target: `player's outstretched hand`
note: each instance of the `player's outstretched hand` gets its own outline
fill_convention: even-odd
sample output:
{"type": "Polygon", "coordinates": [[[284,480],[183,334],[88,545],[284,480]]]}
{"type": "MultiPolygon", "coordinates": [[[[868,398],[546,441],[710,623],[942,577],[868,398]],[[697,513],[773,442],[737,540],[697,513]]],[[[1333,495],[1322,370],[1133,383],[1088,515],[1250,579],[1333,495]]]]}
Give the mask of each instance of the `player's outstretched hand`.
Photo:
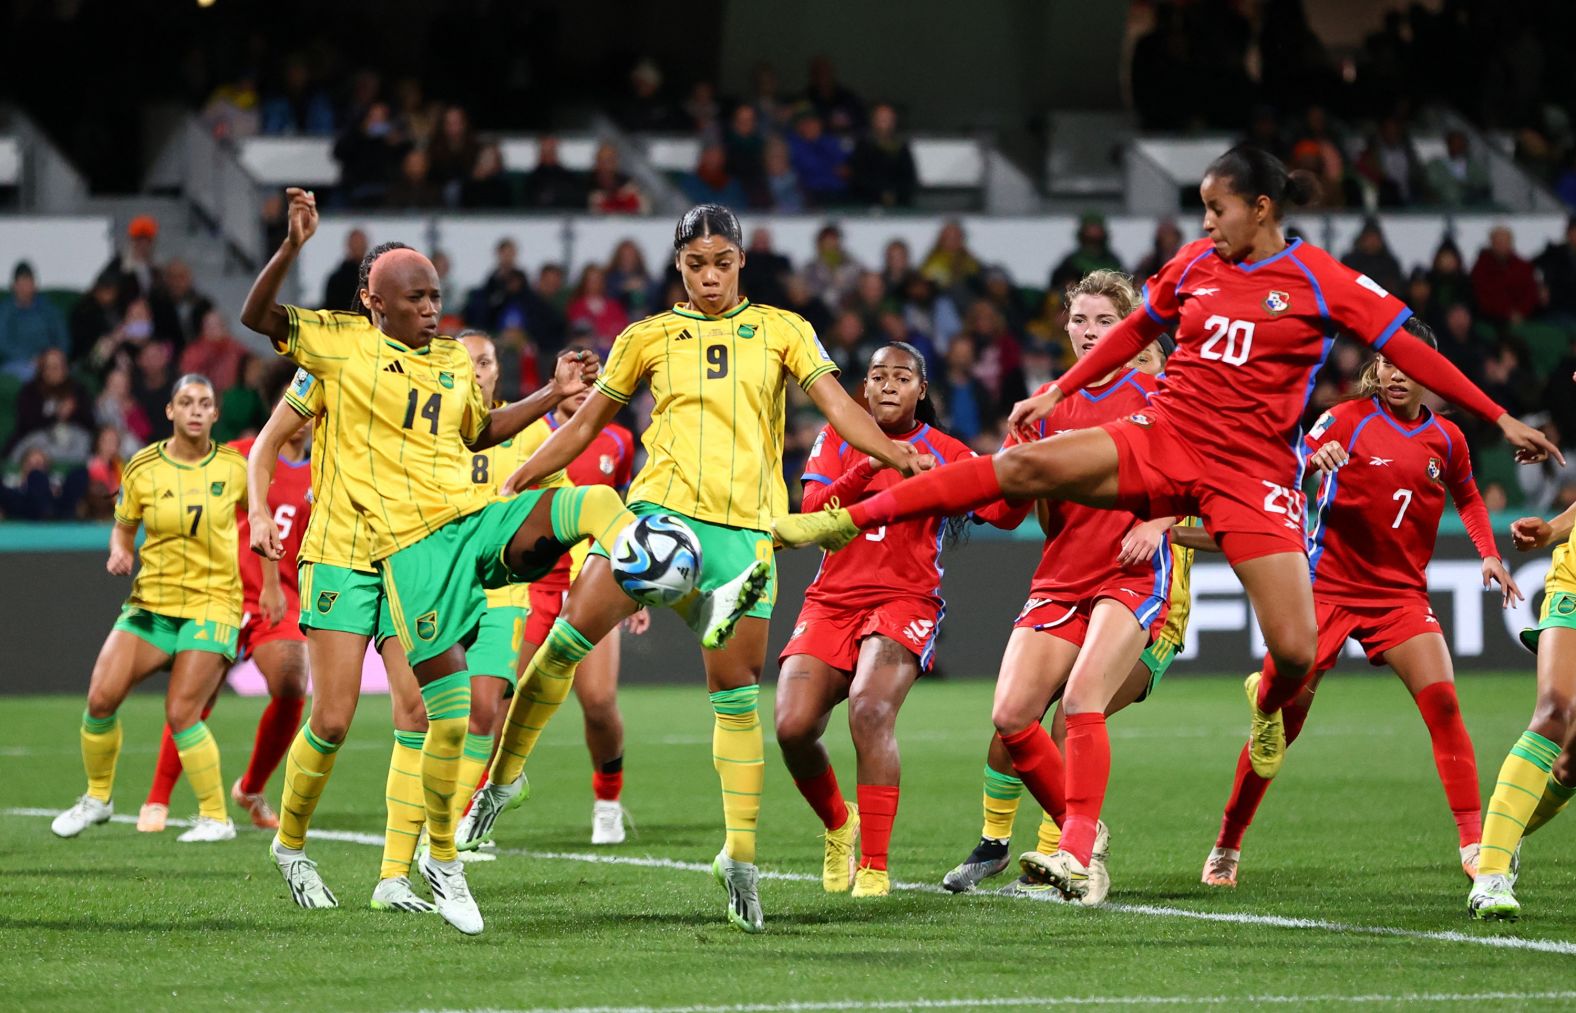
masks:
{"type": "Polygon", "coordinates": [[[319,219],[313,192],[299,187],[286,188],[286,194],[289,200],[288,211],[288,240],[298,248],[306,243],[316,232],[319,219]]]}
{"type": "Polygon", "coordinates": [[[1339,441],[1332,440],[1324,444],[1308,458],[1309,463],[1324,474],[1331,474],[1349,461],[1349,456],[1346,450],[1339,441]]]}
{"type": "Polygon", "coordinates": [[[600,363],[595,353],[583,350],[564,352],[558,357],[552,382],[556,393],[560,399],[577,395],[588,389],[595,380],[600,370],[600,363]]]}
{"type": "Polygon", "coordinates": [[[131,552],[117,546],[112,546],[107,560],[106,567],[108,573],[118,576],[127,576],[132,572],[133,556],[131,552]]]}
{"type": "Polygon", "coordinates": [[[1507,442],[1516,448],[1515,459],[1522,464],[1539,463],[1551,457],[1563,467],[1566,463],[1561,450],[1543,432],[1507,414],[1498,419],[1498,424],[1507,442]]]}
{"type": "Polygon", "coordinates": [[[512,495],[522,490],[529,488],[539,480],[539,476],[537,476],[530,471],[530,463],[528,460],[512,473],[501,486],[500,491],[503,495],[512,495]]]}
{"type": "Polygon", "coordinates": [[[906,441],[895,441],[890,441],[892,455],[896,463],[896,467],[904,477],[909,477],[935,466],[935,458],[930,455],[921,453],[914,445],[906,441]]]}
{"type": "Polygon", "coordinates": [[[272,516],[265,512],[249,512],[250,550],[275,562],[283,557],[283,545],[272,516]]]}
{"type": "Polygon", "coordinates": [[[1034,441],[1040,437],[1036,428],[1037,424],[1048,416],[1063,397],[1059,388],[1052,386],[1047,392],[1016,402],[1009,416],[1009,428],[1025,441],[1034,441]]]}
{"type": "Polygon", "coordinates": [[[1533,516],[1516,519],[1511,526],[1512,541],[1516,549],[1524,552],[1546,547],[1552,538],[1553,532],[1552,524],[1540,517],[1533,516]]]}
{"type": "Polygon", "coordinates": [[[263,617],[271,624],[278,624],[284,618],[286,602],[281,586],[275,581],[271,583],[265,580],[259,595],[259,604],[263,617]]]}
{"type": "Polygon", "coordinates": [[[650,613],[647,608],[642,607],[623,621],[623,630],[632,635],[643,635],[649,629],[651,622],[650,613]]]}
{"type": "Polygon", "coordinates": [[[1123,538],[1117,562],[1124,567],[1136,565],[1150,561],[1161,547],[1166,533],[1172,525],[1172,518],[1162,518],[1140,522],[1132,527],[1123,538]]]}
{"type": "Polygon", "coordinates": [[[1507,609],[1523,600],[1524,596],[1519,587],[1500,559],[1496,557],[1482,560],[1483,588],[1488,589],[1493,582],[1499,585],[1502,591],[1502,607],[1507,609]]]}

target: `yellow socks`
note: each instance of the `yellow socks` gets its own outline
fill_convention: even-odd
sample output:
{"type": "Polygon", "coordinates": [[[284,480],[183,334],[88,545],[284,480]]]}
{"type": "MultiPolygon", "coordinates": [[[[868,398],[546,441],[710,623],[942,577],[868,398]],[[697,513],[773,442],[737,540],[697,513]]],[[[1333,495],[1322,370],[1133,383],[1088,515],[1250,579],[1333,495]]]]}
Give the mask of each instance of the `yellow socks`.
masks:
{"type": "Polygon", "coordinates": [[[1567,786],[1562,784],[1551,774],[1545,783],[1542,795],[1524,830],[1523,836],[1529,836],[1547,822],[1564,810],[1576,792],[1576,786],[1567,786]]]}
{"type": "Polygon", "coordinates": [[[1523,733],[1506,758],[1499,772],[1495,789],[1488,805],[1484,822],[1478,870],[1479,876],[1508,874],[1510,860],[1543,794],[1559,749],[1555,743],[1529,730],[1523,733]]]}
{"type": "Polygon", "coordinates": [[[297,850],[303,849],[309,825],[321,794],[332,771],[340,744],[326,742],[314,734],[307,722],[298,733],[287,755],[279,815],[280,823],[277,838],[282,847],[297,850]]]}
{"type": "MultiPolygon", "coordinates": [[[[501,733],[498,750],[489,775],[492,783],[506,785],[518,779],[545,726],[569,695],[577,667],[594,646],[561,616],[554,623],[545,642],[531,659],[520,679],[517,691],[501,733]]],[[[555,501],[555,519],[558,501],[565,490],[561,490],[555,501]]],[[[605,487],[584,487],[582,492],[605,487]]]]}
{"type": "Polygon", "coordinates": [[[1062,832],[1049,813],[1043,813],[1038,833],[1038,841],[1036,850],[1041,854],[1050,855],[1056,854],[1059,849],[1062,832]]]}
{"type": "Polygon", "coordinates": [[[229,821],[220,766],[220,755],[217,744],[205,722],[200,720],[188,728],[172,735],[184,770],[197,798],[201,816],[222,821],[229,821]]]}
{"type": "Polygon", "coordinates": [[[551,519],[555,539],[568,546],[588,536],[609,550],[615,538],[626,526],[637,521],[636,516],[628,510],[619,494],[609,486],[594,485],[557,490],[553,499],[551,519]]]}
{"type": "Polygon", "coordinates": [[[91,717],[84,709],[80,734],[83,762],[88,782],[88,795],[101,801],[110,801],[118,757],[122,743],[122,731],[115,714],[102,718],[91,717]]]}
{"type": "Polygon", "coordinates": [[[764,750],[762,733],[757,711],[758,685],[710,693],[714,713],[713,760],[721,782],[726,832],[725,852],[735,862],[755,863],[756,833],[764,775],[764,750]]]}
{"type": "Polygon", "coordinates": [[[466,732],[454,798],[454,817],[457,821],[462,816],[467,805],[489,763],[492,743],[491,736],[466,732]]]}
{"type": "Polygon", "coordinates": [[[449,862],[458,859],[454,843],[454,800],[465,735],[468,731],[470,703],[470,674],[462,671],[439,679],[420,688],[429,723],[422,756],[421,775],[431,855],[434,861],[449,862]]]}
{"type": "Polygon", "coordinates": [[[426,816],[421,770],[425,733],[394,730],[395,741],[386,783],[386,828],[380,878],[385,879],[407,876],[426,816]]]}
{"type": "Polygon", "coordinates": [[[983,803],[984,819],[981,834],[983,838],[1005,841],[1011,838],[1015,819],[1024,785],[1022,781],[1014,776],[998,772],[986,765],[984,769],[984,784],[983,803]]]}

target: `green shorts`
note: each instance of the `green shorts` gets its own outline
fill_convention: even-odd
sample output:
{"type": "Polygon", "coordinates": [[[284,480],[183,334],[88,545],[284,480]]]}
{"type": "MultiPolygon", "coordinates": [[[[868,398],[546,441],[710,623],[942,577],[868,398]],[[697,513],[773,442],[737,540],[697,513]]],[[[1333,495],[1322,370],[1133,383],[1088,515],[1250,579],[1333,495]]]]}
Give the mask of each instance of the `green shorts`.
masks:
{"type": "Polygon", "coordinates": [[[133,634],[163,652],[172,656],[187,651],[201,651],[219,654],[232,661],[236,658],[239,628],[211,621],[174,617],[151,612],[138,606],[126,605],[112,628],[133,634]]]}
{"type": "Polygon", "coordinates": [[[323,563],[303,562],[299,568],[300,610],[299,626],[304,630],[312,629],[341,632],[371,637],[379,644],[396,633],[378,574],[323,563]]]}
{"type": "MultiPolygon", "coordinates": [[[[771,536],[764,531],[726,526],[696,519],[681,512],[649,502],[637,501],[627,505],[631,512],[641,517],[662,513],[671,514],[686,523],[695,534],[700,544],[702,565],[698,586],[703,593],[712,591],[736,578],[756,561],[765,561],[770,567],[767,588],[760,601],[745,614],[750,617],[770,619],[777,594],[777,574],[771,536]]],[[[602,545],[595,544],[590,553],[608,558],[609,553],[602,545]]]]}
{"type": "Polygon", "coordinates": [[[503,558],[509,542],[540,499],[543,491],[525,491],[511,498],[492,502],[477,512],[452,520],[427,536],[377,563],[393,624],[412,667],[458,645],[470,647],[486,609],[485,590],[538,579],[550,572],[557,560],[549,561],[536,572],[520,574],[510,571],[503,558]]]}
{"type": "Polygon", "coordinates": [[[513,695],[517,681],[517,668],[529,611],[526,607],[506,606],[490,606],[481,618],[475,640],[467,652],[467,669],[472,676],[488,676],[501,678],[508,684],[505,699],[513,695]]]}
{"type": "Polygon", "coordinates": [[[1158,686],[1180,649],[1180,645],[1168,639],[1156,638],[1141,655],[1141,660],[1150,673],[1150,679],[1147,686],[1135,702],[1141,702],[1149,698],[1158,686]]]}
{"type": "Polygon", "coordinates": [[[1553,628],[1569,628],[1576,629],[1576,594],[1565,591],[1549,591],[1544,599],[1538,624],[1534,628],[1524,629],[1520,632],[1520,641],[1530,651],[1536,654],[1538,639],[1542,630],[1553,628]]]}

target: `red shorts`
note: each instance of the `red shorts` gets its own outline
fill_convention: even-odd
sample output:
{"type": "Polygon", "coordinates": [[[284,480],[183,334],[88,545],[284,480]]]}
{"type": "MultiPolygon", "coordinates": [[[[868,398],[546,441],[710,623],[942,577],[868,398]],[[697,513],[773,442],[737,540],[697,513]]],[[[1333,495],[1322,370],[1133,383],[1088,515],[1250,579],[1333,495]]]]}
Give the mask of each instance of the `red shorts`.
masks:
{"type": "Polygon", "coordinates": [[[779,657],[779,663],[793,655],[809,655],[841,671],[852,673],[856,668],[861,645],[864,639],[874,635],[884,636],[900,644],[919,658],[921,671],[928,671],[933,663],[936,638],[944,611],[929,598],[899,598],[868,608],[851,608],[808,602],[802,607],[791,637],[779,657]]]}
{"type": "Polygon", "coordinates": [[[1129,608],[1140,625],[1146,628],[1151,642],[1164,626],[1170,606],[1165,596],[1151,595],[1146,591],[1120,584],[1113,584],[1102,588],[1094,595],[1078,600],[1030,596],[1014,623],[1014,629],[1030,629],[1050,634],[1081,647],[1086,638],[1090,616],[1096,603],[1103,599],[1111,599],[1129,608]]]}
{"type": "Polygon", "coordinates": [[[299,603],[287,595],[284,616],[278,623],[269,623],[263,615],[258,602],[244,602],[243,607],[243,617],[237,645],[237,660],[244,660],[250,657],[257,647],[273,641],[288,641],[305,642],[306,638],[299,625],[299,603]]]}
{"type": "Polygon", "coordinates": [[[1372,665],[1383,665],[1386,652],[1419,635],[1442,632],[1430,606],[1425,602],[1405,602],[1358,606],[1316,600],[1315,605],[1318,634],[1314,672],[1324,672],[1334,667],[1347,640],[1357,639],[1372,665]]]}
{"type": "Polygon", "coordinates": [[[546,585],[540,581],[531,583],[529,590],[529,605],[530,611],[524,635],[525,642],[539,646],[545,643],[550,629],[561,613],[568,595],[568,585],[546,585]]]}
{"type": "Polygon", "coordinates": [[[1119,458],[1118,506],[1145,518],[1199,515],[1206,530],[1216,539],[1229,563],[1236,564],[1267,555],[1285,552],[1307,553],[1303,514],[1305,498],[1300,490],[1245,474],[1239,465],[1207,459],[1163,420],[1139,413],[1102,426],[1115,442],[1119,458]]]}

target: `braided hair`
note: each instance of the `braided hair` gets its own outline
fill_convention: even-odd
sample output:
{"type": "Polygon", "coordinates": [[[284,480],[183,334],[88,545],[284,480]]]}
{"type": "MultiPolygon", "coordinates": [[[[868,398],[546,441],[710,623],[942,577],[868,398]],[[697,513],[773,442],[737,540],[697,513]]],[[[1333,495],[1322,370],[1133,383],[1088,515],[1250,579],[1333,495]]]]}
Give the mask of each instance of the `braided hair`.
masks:
{"type": "Polygon", "coordinates": [[[397,249],[414,249],[407,244],[399,242],[385,242],[370,249],[362,258],[359,269],[357,290],[353,297],[353,304],[349,309],[371,319],[371,311],[362,298],[362,293],[368,290],[370,282],[370,273],[375,262],[382,255],[397,249]]]}

